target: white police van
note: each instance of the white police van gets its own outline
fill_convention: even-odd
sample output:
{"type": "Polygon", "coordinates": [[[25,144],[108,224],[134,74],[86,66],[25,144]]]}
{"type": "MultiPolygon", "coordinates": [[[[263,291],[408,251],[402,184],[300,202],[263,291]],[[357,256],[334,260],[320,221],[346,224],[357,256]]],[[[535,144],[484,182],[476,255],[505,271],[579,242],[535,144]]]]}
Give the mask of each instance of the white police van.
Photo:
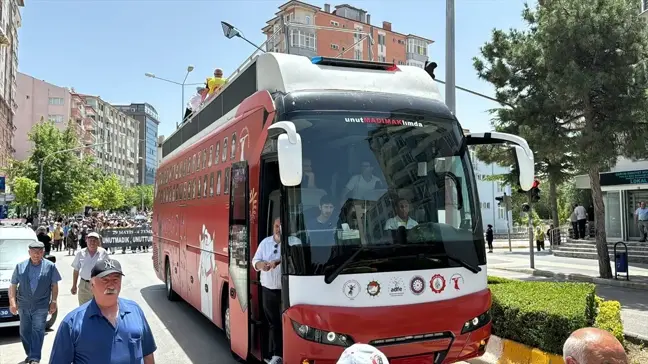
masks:
{"type": "MultiPolygon", "coordinates": [[[[11,313],[9,309],[9,289],[13,272],[17,264],[29,258],[29,244],[37,240],[36,233],[30,228],[24,225],[6,225],[0,224],[0,328],[19,326],[19,316],[11,313]]],[[[46,326],[47,329],[51,328],[56,321],[57,311],[52,315],[48,315],[48,320],[46,326]]],[[[45,258],[55,263],[57,258],[50,255],[45,258]]]]}

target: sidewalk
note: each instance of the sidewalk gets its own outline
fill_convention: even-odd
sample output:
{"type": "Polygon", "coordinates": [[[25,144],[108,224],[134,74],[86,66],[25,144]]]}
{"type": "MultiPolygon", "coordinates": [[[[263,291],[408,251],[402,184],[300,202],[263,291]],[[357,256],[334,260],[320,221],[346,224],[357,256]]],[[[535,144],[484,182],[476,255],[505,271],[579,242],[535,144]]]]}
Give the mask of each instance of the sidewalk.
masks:
{"type": "MultiPolygon", "coordinates": [[[[534,253],[535,261],[535,269],[530,269],[528,248],[526,249],[516,249],[512,252],[504,252],[500,250],[496,251],[493,255],[489,255],[488,258],[494,257],[494,261],[488,265],[491,268],[506,270],[546,277],[553,277],[567,280],[580,281],[635,289],[648,290],[648,265],[631,263],[629,267],[630,276],[628,281],[624,276],[619,276],[619,279],[605,279],[599,278],[599,270],[597,260],[560,257],[553,256],[549,250],[534,253]]],[[[611,262],[612,273],[614,274],[614,261],[611,262]]]]}
{"type": "MultiPolygon", "coordinates": [[[[529,243],[527,239],[511,239],[511,247],[514,249],[528,248],[529,247],[529,243]]],[[[498,239],[493,241],[493,244],[494,250],[505,249],[509,249],[509,244],[507,239],[498,239]]],[[[486,248],[488,249],[488,245],[486,244],[486,248]]]]}
{"type": "Polygon", "coordinates": [[[487,256],[488,262],[488,274],[513,279],[540,281],[544,280],[592,282],[596,285],[597,295],[607,300],[615,300],[620,302],[622,306],[622,318],[624,325],[624,333],[628,336],[648,341],[648,265],[632,264],[630,268],[630,281],[598,278],[598,263],[594,260],[558,257],[553,256],[549,251],[535,252],[535,269],[529,269],[529,254],[528,249],[516,249],[512,252],[497,250],[487,256]]]}

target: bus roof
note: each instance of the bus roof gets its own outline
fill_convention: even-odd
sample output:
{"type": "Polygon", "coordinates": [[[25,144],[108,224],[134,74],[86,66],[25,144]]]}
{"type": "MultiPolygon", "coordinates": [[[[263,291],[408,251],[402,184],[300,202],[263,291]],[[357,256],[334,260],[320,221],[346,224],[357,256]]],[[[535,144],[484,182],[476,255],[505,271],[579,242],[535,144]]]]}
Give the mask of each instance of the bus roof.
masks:
{"type": "Polygon", "coordinates": [[[367,62],[360,62],[340,59],[341,65],[324,65],[321,57],[310,59],[304,56],[279,53],[262,53],[236,70],[235,75],[216,97],[212,99],[189,121],[176,130],[163,144],[163,163],[182,152],[186,146],[192,145],[236,116],[238,104],[258,91],[289,93],[297,91],[314,91],[321,90],[378,92],[406,96],[412,96],[438,100],[443,102],[436,83],[423,68],[401,65],[386,69],[377,69],[367,62]]]}

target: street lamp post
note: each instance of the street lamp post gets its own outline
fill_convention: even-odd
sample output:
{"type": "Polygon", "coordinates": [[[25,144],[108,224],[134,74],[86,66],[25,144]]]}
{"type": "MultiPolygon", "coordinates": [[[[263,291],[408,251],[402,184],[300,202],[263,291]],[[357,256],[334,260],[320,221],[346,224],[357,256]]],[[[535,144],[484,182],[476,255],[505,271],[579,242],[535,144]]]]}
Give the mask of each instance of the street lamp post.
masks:
{"type": "Polygon", "coordinates": [[[38,192],[39,203],[38,216],[40,217],[42,214],[43,192],[43,178],[44,166],[47,159],[55,155],[67,152],[79,150],[92,147],[108,144],[112,142],[104,142],[102,143],[98,143],[72,148],[62,150],[53,152],[45,156],[40,162],[39,171],[40,169],[39,184],[39,194],[38,192]]]}
{"type": "Polygon", "coordinates": [[[159,77],[152,73],[145,73],[146,77],[152,78],[160,80],[181,86],[182,90],[182,109],[181,120],[185,119],[184,118],[185,110],[185,86],[197,85],[201,85],[204,83],[197,83],[187,84],[186,81],[188,77],[189,73],[191,73],[194,69],[193,65],[187,66],[187,71],[183,81],[182,82],[178,82],[163,78],[159,77]]]}

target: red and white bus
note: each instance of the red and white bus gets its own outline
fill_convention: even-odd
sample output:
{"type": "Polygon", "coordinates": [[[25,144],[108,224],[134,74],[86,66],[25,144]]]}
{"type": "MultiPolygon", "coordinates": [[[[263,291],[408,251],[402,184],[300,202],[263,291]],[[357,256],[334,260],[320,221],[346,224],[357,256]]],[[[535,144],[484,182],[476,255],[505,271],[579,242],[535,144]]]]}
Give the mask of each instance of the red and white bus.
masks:
{"type": "Polygon", "coordinates": [[[284,362],[288,364],[334,364],[345,347],[360,342],[378,347],[394,363],[450,363],[482,355],[490,335],[491,295],[487,285],[485,244],[477,191],[468,146],[478,144],[509,143],[517,158],[521,189],[530,190],[534,177],[533,155],[524,138],[502,133],[464,134],[459,122],[444,104],[435,81],[425,69],[382,63],[264,53],[242,66],[221,93],[163,143],[153,213],[154,250],[153,261],[158,277],[166,283],[168,299],[184,299],[226,332],[233,354],[244,359],[263,359],[267,350],[259,277],[250,263],[260,241],[271,234],[274,217],[282,218],[282,306],[284,362]],[[328,196],[335,206],[330,225],[308,224],[319,217],[321,197],[328,196]],[[404,198],[409,204],[409,218],[417,222],[389,229],[404,198]],[[362,168],[380,182],[370,188],[359,189],[362,168]]]}

